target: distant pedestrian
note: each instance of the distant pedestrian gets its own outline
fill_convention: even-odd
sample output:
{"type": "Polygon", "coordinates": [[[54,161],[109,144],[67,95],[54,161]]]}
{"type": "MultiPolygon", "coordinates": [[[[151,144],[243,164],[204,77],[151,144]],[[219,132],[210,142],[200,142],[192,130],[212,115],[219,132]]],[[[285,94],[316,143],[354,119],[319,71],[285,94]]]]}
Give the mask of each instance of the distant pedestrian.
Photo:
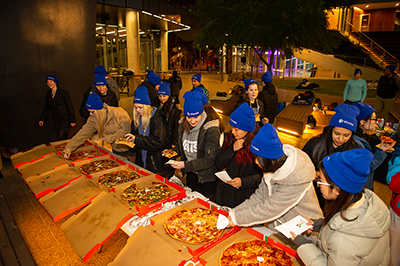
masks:
{"type": "Polygon", "coordinates": [[[361,78],[362,74],[361,70],[357,68],[354,73],[354,78],[351,79],[347,81],[344,91],[343,96],[345,105],[346,104],[352,104],[356,102],[362,102],[365,100],[367,93],[367,85],[365,80],[361,78]]]}
{"type": "Polygon", "coordinates": [[[209,91],[205,88],[203,84],[201,84],[201,76],[202,78],[201,74],[196,74],[192,76],[192,83],[193,87],[191,91],[195,91],[193,90],[197,87],[201,87],[203,90],[207,98],[209,104],[210,102],[209,95],[209,91]]]}
{"type": "Polygon", "coordinates": [[[175,103],[179,103],[179,99],[180,91],[182,88],[182,81],[180,77],[177,72],[178,71],[174,71],[173,70],[172,75],[167,81],[170,85],[171,92],[171,96],[175,99],[175,103]]]}

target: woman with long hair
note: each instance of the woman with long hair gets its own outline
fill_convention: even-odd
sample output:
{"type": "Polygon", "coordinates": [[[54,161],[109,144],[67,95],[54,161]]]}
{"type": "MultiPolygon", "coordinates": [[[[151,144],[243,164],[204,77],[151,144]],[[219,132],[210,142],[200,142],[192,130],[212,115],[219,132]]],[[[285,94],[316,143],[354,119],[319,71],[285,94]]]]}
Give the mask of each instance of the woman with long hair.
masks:
{"type": "MultiPolygon", "coordinates": [[[[359,112],[358,108],[351,105],[343,104],[338,106],[334,109],[336,112],[332,117],[328,126],[325,127],[322,134],[316,137],[310,139],[302,149],[311,159],[314,165],[316,171],[316,179],[319,175],[319,171],[318,164],[325,156],[330,155],[336,152],[340,152],[349,150],[359,148],[353,139],[357,126],[357,122],[356,117],[358,116],[359,112]]],[[[325,200],[314,182],[314,184],[321,209],[324,210],[325,200]]]]}
{"type": "Polygon", "coordinates": [[[170,140],[170,144],[175,146],[177,142],[178,138],[178,134],[179,122],[182,112],[181,110],[176,107],[176,102],[175,98],[171,96],[170,83],[162,82],[158,90],[158,96],[160,103],[159,109],[164,113],[166,119],[168,132],[170,140]]]}
{"type": "Polygon", "coordinates": [[[319,232],[318,238],[312,235],[307,238],[301,235],[297,236],[293,235],[295,243],[299,245],[297,252],[305,265],[389,265],[389,234],[390,218],[388,209],[384,202],[375,194],[364,187],[370,172],[370,164],[373,159],[372,153],[365,149],[356,149],[333,154],[324,158],[320,165],[320,175],[318,184],[322,194],[327,201],[327,207],[326,214],[322,221],[309,221],[314,224],[313,231],[319,232]]]}
{"type": "Polygon", "coordinates": [[[71,153],[95,133],[97,133],[93,140],[103,142],[103,141],[111,145],[113,152],[125,152],[129,149],[115,144],[115,139],[124,137],[125,134],[129,132],[131,120],[129,116],[125,110],[119,107],[111,107],[103,103],[99,96],[95,93],[90,94],[86,103],[86,107],[89,111],[90,116],[87,121],[72,139],[67,144],[63,151],[65,158],[69,158],[71,153]]]}
{"type": "Polygon", "coordinates": [[[255,163],[260,167],[263,174],[263,179],[258,188],[249,198],[233,209],[228,218],[230,221],[229,226],[239,225],[240,226],[249,226],[266,223],[272,231],[279,223],[284,223],[299,215],[303,216],[307,219],[318,219],[322,217],[322,212],[319,207],[317,199],[312,182],[315,176],[315,170],[309,157],[302,151],[290,145],[282,145],[275,129],[271,124],[266,123],[259,131],[253,139],[251,143],[250,150],[256,156],[255,163]]]}
{"type": "Polygon", "coordinates": [[[164,113],[151,106],[151,101],[148,94],[146,86],[141,86],[136,89],[134,99],[133,119],[131,125],[131,133],[125,135],[126,139],[134,143],[136,147],[132,148],[136,151],[135,165],[136,164],[152,172],[157,173],[163,176],[166,169],[165,164],[166,160],[161,155],[161,151],[165,149],[169,145],[167,129],[164,113]]]}
{"type": "Polygon", "coordinates": [[[225,170],[232,179],[225,183],[221,181],[217,183],[215,202],[222,206],[235,207],[251,196],[258,187],[262,176],[258,170],[254,161],[255,157],[250,151],[251,142],[257,133],[254,113],[247,103],[244,103],[232,113],[229,122],[231,126],[231,131],[225,134],[223,146],[219,149],[215,162],[218,170],[225,170]]]}

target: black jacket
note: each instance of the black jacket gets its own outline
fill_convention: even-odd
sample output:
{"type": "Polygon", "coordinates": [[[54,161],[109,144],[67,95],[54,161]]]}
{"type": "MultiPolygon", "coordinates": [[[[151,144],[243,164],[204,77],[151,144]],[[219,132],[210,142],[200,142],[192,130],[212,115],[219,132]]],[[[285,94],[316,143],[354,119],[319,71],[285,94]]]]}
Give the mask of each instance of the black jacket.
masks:
{"type": "MultiPolygon", "coordinates": [[[[262,120],[265,116],[266,117],[264,106],[264,104],[258,99],[255,100],[255,101],[259,107],[259,112],[258,112],[260,115],[260,120],[259,125],[262,126],[262,120]]],[[[247,102],[251,108],[250,102],[248,100],[244,100],[243,96],[240,96],[240,97],[235,106],[234,109],[235,111],[242,103],[247,102]]]]}
{"type": "Polygon", "coordinates": [[[269,120],[269,124],[273,124],[276,115],[277,109],[278,99],[278,95],[274,86],[271,82],[267,82],[262,91],[259,93],[258,98],[263,104],[264,106],[265,115],[269,120]]]}
{"type": "Polygon", "coordinates": [[[396,74],[391,77],[389,77],[385,75],[381,76],[378,82],[378,85],[376,95],[377,95],[382,98],[385,99],[395,98],[400,88],[399,86],[400,82],[399,78],[397,74],[396,74]]]}
{"type": "Polygon", "coordinates": [[[105,103],[109,106],[119,107],[117,97],[114,92],[113,92],[109,86],[107,86],[107,91],[106,95],[104,95],[94,86],[88,89],[85,93],[83,97],[79,111],[80,115],[87,120],[89,117],[89,112],[86,108],[86,103],[89,96],[92,92],[96,93],[99,96],[103,103],[105,103]]]}
{"type": "Polygon", "coordinates": [[[75,117],[73,105],[69,95],[67,91],[59,87],[58,86],[54,99],[52,98],[52,94],[50,89],[46,92],[45,103],[42,113],[40,117],[40,121],[45,121],[50,111],[52,116],[54,124],[56,130],[61,129],[66,130],[70,128],[70,124],[76,122],[75,117]]]}
{"type": "Polygon", "coordinates": [[[146,169],[154,173],[164,176],[164,172],[166,168],[165,163],[168,159],[162,156],[162,151],[167,148],[170,144],[169,143],[167,131],[166,126],[165,116],[160,110],[156,110],[156,111],[150,119],[149,134],[148,136],[140,135],[137,128],[135,129],[133,120],[131,123],[131,134],[135,135],[135,147],[132,149],[136,151],[136,155],[135,164],[136,164],[142,167],[144,166],[142,155],[142,150],[147,150],[146,163],[146,169]]]}
{"type": "MultiPolygon", "coordinates": [[[[176,107],[175,103],[171,104],[171,109],[169,114],[166,118],[167,124],[167,129],[169,134],[170,142],[171,145],[176,145],[178,140],[179,125],[179,121],[182,113],[182,111],[176,107]]],[[[165,104],[160,110],[160,111],[164,111],[163,108],[165,108],[165,104]]]]}
{"type": "Polygon", "coordinates": [[[216,157],[215,162],[218,171],[226,170],[229,175],[232,179],[240,176],[242,184],[239,190],[224,182],[220,181],[217,186],[215,196],[215,202],[222,206],[227,206],[233,208],[237,206],[250,197],[258,187],[262,178],[262,174],[258,170],[255,164],[249,161],[244,164],[237,164],[235,161],[235,157],[238,151],[235,152],[232,145],[225,149],[221,146],[216,157]]]}
{"type": "MultiPolygon", "coordinates": [[[[157,92],[154,85],[151,83],[147,81],[143,81],[138,87],[143,86],[145,86],[147,89],[149,97],[151,102],[151,106],[156,107],[160,106],[159,105],[158,93],[157,92]]],[[[136,90],[135,91],[136,93],[136,90]]]]}
{"type": "Polygon", "coordinates": [[[170,84],[171,94],[171,95],[175,96],[179,96],[180,91],[182,88],[182,81],[180,77],[178,76],[173,76],[169,78],[167,82],[170,84]]]}

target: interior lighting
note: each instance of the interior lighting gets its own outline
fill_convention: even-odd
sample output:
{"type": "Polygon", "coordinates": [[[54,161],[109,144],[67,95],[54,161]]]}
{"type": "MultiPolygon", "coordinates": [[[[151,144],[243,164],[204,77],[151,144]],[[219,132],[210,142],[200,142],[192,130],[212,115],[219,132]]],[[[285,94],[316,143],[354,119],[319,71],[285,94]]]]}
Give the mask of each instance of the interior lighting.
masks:
{"type": "Polygon", "coordinates": [[[153,14],[153,16],[157,18],[161,19],[163,18],[157,15],[153,14]]]}
{"type": "Polygon", "coordinates": [[[396,6],[399,6],[400,3],[396,3],[396,6]]]}
{"type": "Polygon", "coordinates": [[[366,5],[366,8],[369,8],[369,5],[366,5]]]}
{"type": "Polygon", "coordinates": [[[142,11],[142,13],[148,15],[152,16],[152,14],[148,12],[144,11],[142,11]]]}
{"type": "Polygon", "coordinates": [[[105,33],[107,34],[114,34],[116,32],[112,31],[110,32],[105,33]]]}
{"type": "Polygon", "coordinates": [[[126,34],[122,35],[119,36],[121,37],[126,37],[128,35],[126,34]]]}
{"type": "Polygon", "coordinates": [[[299,136],[299,132],[298,134],[297,132],[286,129],[279,127],[278,126],[278,130],[291,134],[293,134],[297,136],[299,136]]]}
{"type": "Polygon", "coordinates": [[[104,27],[98,27],[97,26],[96,31],[102,29],[104,27]]]}
{"type": "Polygon", "coordinates": [[[212,108],[218,113],[223,114],[223,111],[215,108],[215,107],[212,108]]]}
{"type": "Polygon", "coordinates": [[[126,29],[120,29],[122,30],[118,30],[118,32],[126,32],[126,29]]]}

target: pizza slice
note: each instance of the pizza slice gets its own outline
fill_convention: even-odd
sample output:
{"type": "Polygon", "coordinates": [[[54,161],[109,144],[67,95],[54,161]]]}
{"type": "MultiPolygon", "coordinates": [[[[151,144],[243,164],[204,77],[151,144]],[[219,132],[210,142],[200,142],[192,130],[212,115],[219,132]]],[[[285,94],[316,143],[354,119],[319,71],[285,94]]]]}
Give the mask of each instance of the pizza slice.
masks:
{"type": "Polygon", "coordinates": [[[174,157],[178,155],[177,152],[173,151],[175,150],[170,149],[166,149],[161,152],[163,153],[165,157],[170,158],[174,157]]]}
{"type": "Polygon", "coordinates": [[[123,138],[117,138],[115,142],[115,144],[119,144],[127,146],[131,148],[132,148],[136,145],[135,144],[123,138]]]}
{"type": "Polygon", "coordinates": [[[382,142],[387,143],[391,143],[395,142],[395,140],[388,136],[381,136],[380,139],[382,142]]]}

